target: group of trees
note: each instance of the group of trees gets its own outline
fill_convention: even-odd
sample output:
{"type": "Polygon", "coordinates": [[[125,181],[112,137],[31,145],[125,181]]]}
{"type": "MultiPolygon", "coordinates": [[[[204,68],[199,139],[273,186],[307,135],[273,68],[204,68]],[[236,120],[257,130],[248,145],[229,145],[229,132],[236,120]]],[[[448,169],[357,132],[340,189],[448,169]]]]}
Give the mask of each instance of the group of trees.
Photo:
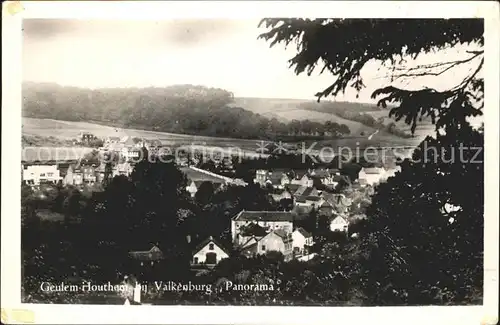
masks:
{"type": "Polygon", "coordinates": [[[302,108],[308,110],[315,110],[336,115],[342,118],[358,122],[364,125],[378,129],[387,131],[387,132],[403,138],[408,138],[412,137],[412,134],[398,128],[394,122],[384,123],[384,118],[377,119],[368,112],[380,110],[375,106],[363,105],[359,105],[348,103],[340,103],[325,101],[326,102],[314,103],[304,103],[299,106],[302,108]]]}
{"type": "Polygon", "coordinates": [[[25,117],[58,119],[72,121],[90,121],[123,127],[133,127],[166,132],[212,136],[259,139],[293,134],[314,135],[328,131],[334,136],[348,135],[350,131],[347,126],[329,123],[324,124],[307,121],[296,123],[282,123],[275,118],[270,119],[242,108],[229,106],[233,101],[233,94],[227,90],[190,85],[180,85],[162,88],[148,88],[140,89],[132,88],[120,89],[116,88],[91,90],[73,87],[64,87],[54,84],[43,84],[28,82],[23,85],[23,113],[25,117]]]}
{"type": "Polygon", "coordinates": [[[379,106],[393,105],[388,114],[410,125],[413,133],[420,119],[429,117],[436,126],[436,135],[425,139],[415,153],[412,161],[404,161],[401,172],[377,189],[360,234],[358,279],[364,292],[366,303],[376,305],[427,304],[459,304],[482,303],[483,269],[484,193],[483,130],[470,127],[469,118],[482,115],[484,100],[484,81],[481,75],[484,61],[484,21],[480,19],[266,19],[262,22],[269,30],[260,36],[274,45],[296,43],[298,54],[289,61],[296,73],[312,72],[320,62],[336,77],[332,85],[316,94],[318,99],[344,92],[348,86],[360,91],[365,86],[361,71],[368,61],[377,61],[386,65],[391,72],[388,77],[392,80],[403,78],[410,82],[421,77],[445,78],[466,64],[471,64],[469,74],[448,89],[438,91],[428,86],[415,90],[408,90],[391,85],[374,91],[372,97],[379,98],[379,106]],[[460,59],[408,67],[401,64],[427,53],[467,44],[472,48],[460,59]],[[434,149],[435,154],[424,157],[429,151],[422,147],[434,149]],[[465,155],[459,154],[459,147],[465,147],[465,155]]]}
{"type": "Polygon", "coordinates": [[[331,136],[345,136],[350,134],[350,129],[344,124],[339,124],[335,122],[329,121],[323,123],[312,121],[306,119],[304,120],[292,120],[287,126],[291,135],[308,135],[331,136]]]}

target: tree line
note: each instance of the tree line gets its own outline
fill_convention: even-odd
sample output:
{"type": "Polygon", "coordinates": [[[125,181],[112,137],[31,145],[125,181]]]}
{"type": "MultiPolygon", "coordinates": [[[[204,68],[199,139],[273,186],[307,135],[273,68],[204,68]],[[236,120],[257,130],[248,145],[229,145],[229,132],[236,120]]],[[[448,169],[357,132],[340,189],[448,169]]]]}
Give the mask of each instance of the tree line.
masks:
{"type": "Polygon", "coordinates": [[[190,85],[179,85],[162,88],[115,88],[94,90],[72,87],[63,87],[56,84],[43,84],[28,82],[23,84],[23,117],[46,118],[73,121],[87,121],[128,128],[138,128],[157,131],[186,134],[253,139],[268,138],[273,139],[277,136],[304,135],[326,135],[337,137],[348,135],[350,131],[347,126],[329,122],[323,123],[307,121],[295,121],[291,123],[284,123],[274,118],[270,119],[240,107],[230,107],[234,97],[231,92],[221,89],[190,85]]]}

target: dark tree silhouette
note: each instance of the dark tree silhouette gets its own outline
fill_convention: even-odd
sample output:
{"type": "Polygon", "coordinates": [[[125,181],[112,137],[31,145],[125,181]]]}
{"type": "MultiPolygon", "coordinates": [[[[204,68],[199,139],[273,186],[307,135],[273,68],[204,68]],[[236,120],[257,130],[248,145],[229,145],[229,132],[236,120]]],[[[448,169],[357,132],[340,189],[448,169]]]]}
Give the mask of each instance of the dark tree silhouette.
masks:
{"type": "Polygon", "coordinates": [[[202,206],[203,206],[211,202],[212,199],[215,191],[213,183],[211,182],[206,181],[201,184],[196,193],[195,196],[196,201],[202,206]]]}
{"type": "Polygon", "coordinates": [[[471,162],[475,151],[483,151],[483,131],[470,128],[468,117],[482,115],[484,92],[484,84],[481,75],[484,59],[483,42],[484,23],[481,19],[265,19],[261,22],[269,30],[259,36],[273,45],[296,42],[298,54],[289,61],[297,74],[305,72],[309,74],[323,61],[322,71],[327,70],[337,77],[332,85],[316,94],[318,101],[325,96],[341,94],[348,86],[360,91],[364,86],[361,70],[370,61],[379,61],[391,68],[391,81],[399,78],[416,79],[422,76],[446,78],[445,74],[468,64],[473,66],[468,76],[449,89],[439,91],[429,88],[414,90],[401,89],[391,85],[374,91],[372,96],[379,99],[378,104],[385,107],[391,103],[390,116],[409,124],[413,133],[420,118],[430,117],[436,128],[436,138],[425,139],[411,161],[404,162],[400,173],[378,188],[360,236],[363,258],[360,281],[364,287],[367,303],[388,305],[444,303],[448,304],[481,303],[483,238],[483,166],[481,154],[475,157],[476,163],[471,162]],[[463,59],[401,68],[400,64],[426,53],[468,43],[472,49],[463,59]],[[423,146],[437,150],[429,162],[423,159],[423,146]],[[464,159],[458,158],[459,146],[465,147],[464,159]],[[451,152],[455,152],[455,159],[450,159],[451,152]]]}

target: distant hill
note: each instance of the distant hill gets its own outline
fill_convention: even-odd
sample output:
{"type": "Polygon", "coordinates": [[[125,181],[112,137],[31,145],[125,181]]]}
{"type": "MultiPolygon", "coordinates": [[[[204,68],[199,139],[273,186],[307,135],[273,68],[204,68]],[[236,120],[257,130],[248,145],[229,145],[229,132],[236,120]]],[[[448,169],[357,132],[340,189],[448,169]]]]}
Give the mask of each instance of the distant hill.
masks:
{"type": "MultiPolygon", "coordinates": [[[[411,137],[410,126],[403,121],[397,121],[389,117],[390,108],[383,108],[371,103],[359,103],[323,100],[319,103],[315,100],[268,98],[236,97],[231,105],[242,107],[255,113],[287,123],[293,120],[307,120],[323,122],[328,120],[334,122],[347,125],[351,131],[351,135],[360,135],[373,133],[376,129],[400,138],[407,138],[411,137]]],[[[416,137],[426,136],[434,130],[434,126],[428,118],[424,118],[418,125],[415,134],[416,137]]]]}
{"type": "Polygon", "coordinates": [[[307,121],[292,124],[270,118],[242,107],[236,107],[233,94],[223,89],[192,85],[176,85],[167,87],[87,89],[74,87],[64,87],[56,84],[25,82],[23,86],[23,117],[49,119],[78,122],[93,122],[111,126],[181,134],[249,139],[274,139],[278,137],[298,135],[303,136],[318,136],[326,133],[337,137],[347,135],[351,132],[347,126],[332,122],[326,123],[307,121]]]}

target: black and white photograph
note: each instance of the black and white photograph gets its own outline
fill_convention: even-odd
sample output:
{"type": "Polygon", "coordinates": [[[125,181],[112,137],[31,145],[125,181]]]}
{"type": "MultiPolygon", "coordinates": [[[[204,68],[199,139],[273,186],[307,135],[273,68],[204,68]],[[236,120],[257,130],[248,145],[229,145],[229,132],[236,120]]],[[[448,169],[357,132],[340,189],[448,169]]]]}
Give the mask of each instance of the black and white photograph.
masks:
{"type": "MultiPolygon", "coordinates": [[[[498,120],[486,124],[486,111],[498,111],[498,102],[485,101],[489,55],[484,17],[437,18],[395,17],[339,18],[335,12],[321,11],[314,17],[265,15],[258,17],[173,17],[161,19],[47,18],[22,18],[21,81],[20,133],[2,134],[2,141],[21,142],[20,171],[16,155],[13,169],[4,172],[20,175],[20,182],[2,185],[2,191],[20,191],[20,201],[9,200],[20,219],[13,232],[20,232],[20,295],[22,304],[176,306],[250,306],[339,307],[484,306],[487,271],[498,272],[485,264],[485,249],[498,260],[498,233],[498,197],[489,206],[494,241],[486,242],[486,198],[490,182],[498,196],[498,120]],[[496,152],[484,147],[487,135],[496,137],[496,152]],[[495,154],[493,168],[485,173],[485,156],[495,154]]],[[[498,303],[498,290],[491,293],[498,303]]]]}

